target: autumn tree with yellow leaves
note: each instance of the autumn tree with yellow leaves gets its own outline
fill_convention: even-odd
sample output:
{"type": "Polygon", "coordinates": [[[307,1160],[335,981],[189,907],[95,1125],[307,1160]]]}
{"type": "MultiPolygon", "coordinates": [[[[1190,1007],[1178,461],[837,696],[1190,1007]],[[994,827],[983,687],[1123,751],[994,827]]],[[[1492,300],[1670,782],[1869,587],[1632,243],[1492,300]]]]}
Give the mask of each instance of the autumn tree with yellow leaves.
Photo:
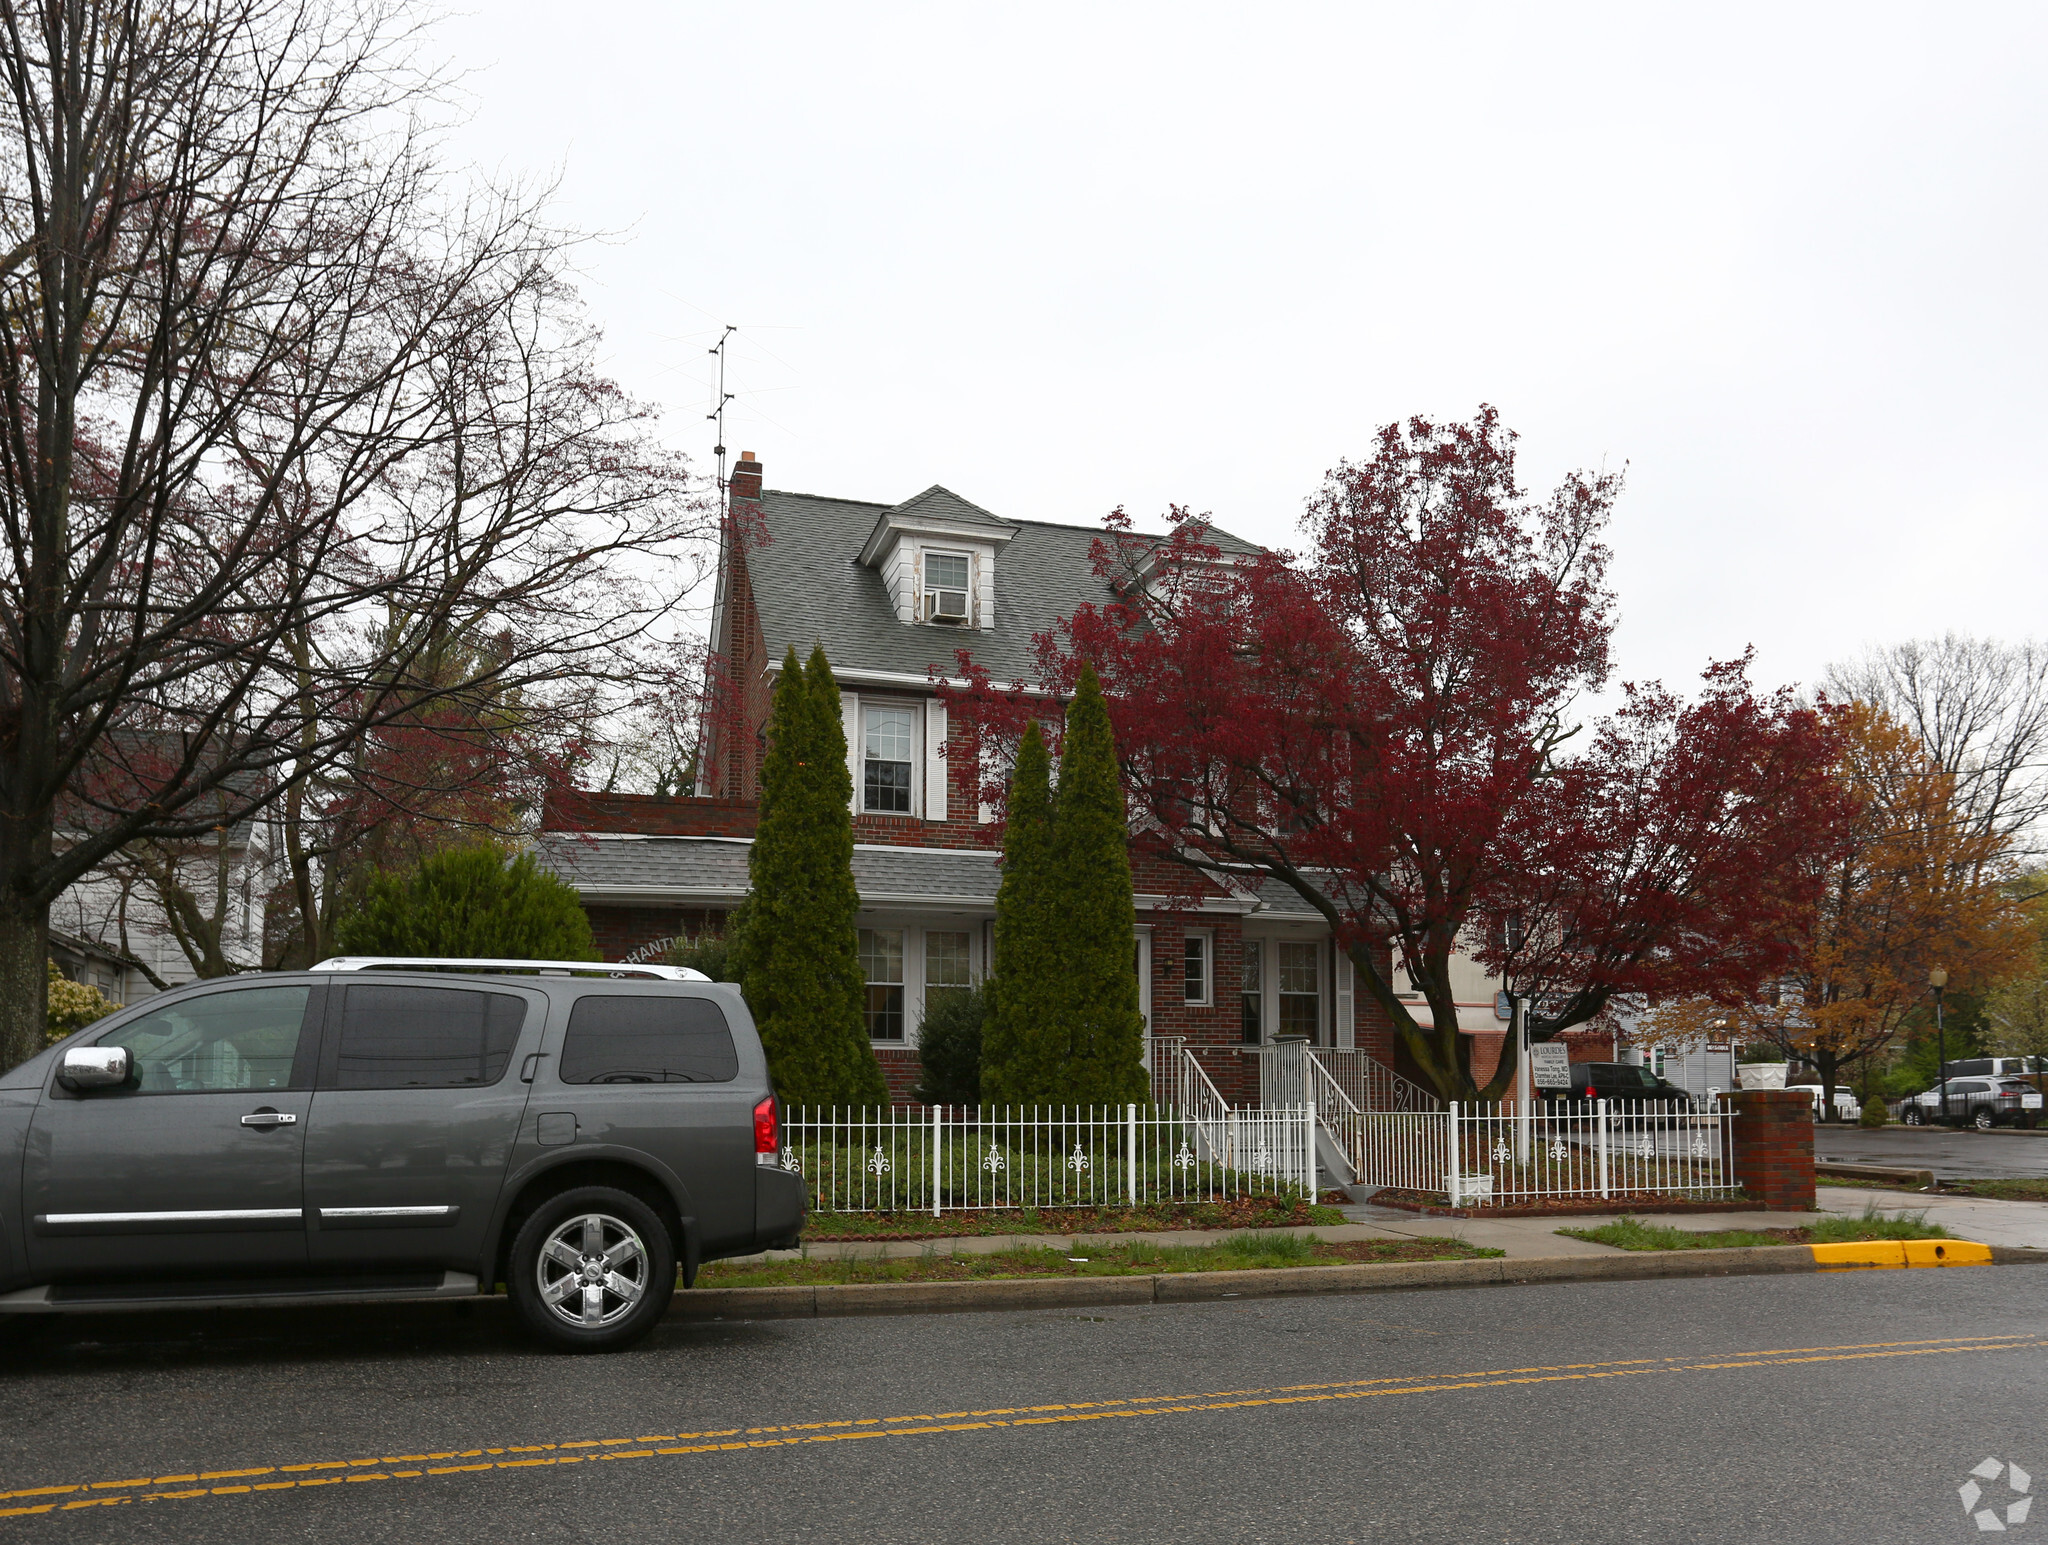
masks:
{"type": "Polygon", "coordinates": [[[1797,929],[1794,968],[1756,997],[1693,998],[1656,1007],[1646,1027],[1655,1040],[1729,1039],[1767,1043],[1814,1065],[1830,1115],[1843,1071],[1886,1049],[1912,1014],[1926,1005],[1928,971],[1941,966],[1955,990],[1980,990],[2027,970],[2036,937],[2009,881],[2008,835],[1968,818],[1953,774],[1940,766],[1911,732],[1876,707],[1853,702],[1833,710],[1839,750],[1836,773],[1852,796],[1855,816],[1824,865],[1825,886],[1797,929]]]}

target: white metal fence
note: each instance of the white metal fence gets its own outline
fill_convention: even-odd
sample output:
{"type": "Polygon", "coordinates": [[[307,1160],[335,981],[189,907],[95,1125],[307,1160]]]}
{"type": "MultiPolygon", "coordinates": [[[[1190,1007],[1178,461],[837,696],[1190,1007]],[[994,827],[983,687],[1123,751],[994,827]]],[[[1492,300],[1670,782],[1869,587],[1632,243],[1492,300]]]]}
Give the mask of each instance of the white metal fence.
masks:
{"type": "Polygon", "coordinates": [[[1703,1197],[1735,1189],[1732,1143],[1735,1112],[1720,1105],[1697,1111],[1676,1103],[1622,1106],[1595,1102],[1545,1102],[1523,1118],[1510,1107],[1454,1103],[1442,1113],[1348,1113],[1337,1119],[1323,1112],[1323,1123],[1344,1147],[1362,1186],[1446,1196],[1453,1206],[1522,1203],[1569,1197],[1621,1200],[1650,1196],[1703,1197]]]}
{"type": "Polygon", "coordinates": [[[921,1110],[794,1110],[784,1117],[782,1166],[805,1176],[814,1212],[920,1211],[1121,1206],[1161,1202],[1209,1202],[1251,1196],[1314,1196],[1314,1112],[1307,1107],[1233,1111],[1218,1100],[1213,1106],[1187,1113],[1169,1106],[1089,1108],[928,1108],[921,1110]]]}

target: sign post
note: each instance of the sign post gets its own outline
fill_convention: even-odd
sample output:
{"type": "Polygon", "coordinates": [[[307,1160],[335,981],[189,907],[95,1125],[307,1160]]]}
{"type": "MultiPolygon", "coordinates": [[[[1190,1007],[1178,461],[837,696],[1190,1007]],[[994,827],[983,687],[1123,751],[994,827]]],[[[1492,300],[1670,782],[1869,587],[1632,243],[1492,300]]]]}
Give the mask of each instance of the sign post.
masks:
{"type": "Polygon", "coordinates": [[[1511,1002],[1513,1016],[1511,1027],[1517,1054],[1516,1074],[1515,1161],[1520,1167],[1530,1163],[1533,1140],[1533,1093],[1527,1017],[1529,1001],[1527,995],[1512,995],[1511,1002]]]}

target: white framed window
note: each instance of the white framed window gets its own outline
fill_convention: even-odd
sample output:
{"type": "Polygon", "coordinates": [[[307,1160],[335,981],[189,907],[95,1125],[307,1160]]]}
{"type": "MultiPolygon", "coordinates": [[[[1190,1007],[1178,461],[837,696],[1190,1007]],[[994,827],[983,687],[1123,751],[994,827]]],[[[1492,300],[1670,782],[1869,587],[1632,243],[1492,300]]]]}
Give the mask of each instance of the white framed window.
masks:
{"type": "Polygon", "coordinates": [[[1278,1003],[1278,1033],[1287,1036],[1307,1036],[1312,1042],[1318,1038],[1320,1027],[1320,949],[1315,941],[1276,940],[1278,1003]]]}
{"type": "Polygon", "coordinates": [[[857,935],[859,960],[864,980],[864,1012],[871,1041],[901,1043],[905,1038],[904,989],[904,935],[901,929],[860,928],[857,935]]]}
{"type": "Polygon", "coordinates": [[[918,712],[907,704],[863,703],[861,707],[862,752],[860,785],[862,810],[869,813],[908,814],[913,812],[918,712]]]}
{"type": "Polygon", "coordinates": [[[924,591],[924,616],[927,621],[963,626],[971,621],[971,558],[965,553],[926,552],[923,557],[924,591]]]}
{"type": "Polygon", "coordinates": [[[1241,1038],[1245,1044],[1258,1045],[1264,1042],[1263,963],[1263,940],[1246,939],[1243,944],[1243,959],[1241,975],[1241,1038]]]}
{"type": "Polygon", "coordinates": [[[970,996],[973,989],[970,958],[971,934],[965,930],[926,930],[924,934],[924,1010],[927,1016],[943,1004],[970,996]]]}
{"type": "Polygon", "coordinates": [[[1183,935],[1183,1001],[1190,1006],[1206,1006],[1212,1002],[1213,935],[1206,931],[1189,931],[1183,935]]]}

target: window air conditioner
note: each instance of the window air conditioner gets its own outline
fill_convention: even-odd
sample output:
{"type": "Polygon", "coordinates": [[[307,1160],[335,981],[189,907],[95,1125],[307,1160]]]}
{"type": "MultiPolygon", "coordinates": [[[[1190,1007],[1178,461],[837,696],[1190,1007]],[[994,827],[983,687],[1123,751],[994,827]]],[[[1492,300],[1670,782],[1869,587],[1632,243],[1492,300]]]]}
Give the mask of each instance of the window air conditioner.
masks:
{"type": "Polygon", "coordinates": [[[928,592],[928,606],[930,620],[941,623],[964,624],[968,622],[968,596],[965,590],[940,590],[928,592]]]}

